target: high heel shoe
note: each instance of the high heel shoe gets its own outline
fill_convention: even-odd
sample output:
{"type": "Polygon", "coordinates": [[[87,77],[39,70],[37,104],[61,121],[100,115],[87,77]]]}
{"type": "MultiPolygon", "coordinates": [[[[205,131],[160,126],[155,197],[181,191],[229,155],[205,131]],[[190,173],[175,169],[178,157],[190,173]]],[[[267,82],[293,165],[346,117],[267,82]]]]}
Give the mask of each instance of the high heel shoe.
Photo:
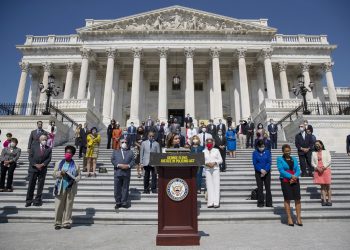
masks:
{"type": "Polygon", "coordinates": [[[288,226],[294,227],[294,223],[288,223],[288,226]]]}

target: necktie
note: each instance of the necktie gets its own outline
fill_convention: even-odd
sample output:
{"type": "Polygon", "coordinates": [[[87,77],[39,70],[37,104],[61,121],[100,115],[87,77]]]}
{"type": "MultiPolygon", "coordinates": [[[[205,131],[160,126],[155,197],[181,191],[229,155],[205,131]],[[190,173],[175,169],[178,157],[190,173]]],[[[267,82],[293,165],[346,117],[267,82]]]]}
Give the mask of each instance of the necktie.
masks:
{"type": "Polygon", "coordinates": [[[203,145],[205,145],[205,133],[203,133],[203,145]]]}
{"type": "Polygon", "coordinates": [[[152,141],[150,141],[150,149],[152,149],[152,141]]]}
{"type": "Polygon", "coordinates": [[[222,136],[220,134],[220,141],[222,141],[222,136]]]}
{"type": "Polygon", "coordinates": [[[44,153],[44,146],[41,146],[41,155],[45,154],[44,153]]]}

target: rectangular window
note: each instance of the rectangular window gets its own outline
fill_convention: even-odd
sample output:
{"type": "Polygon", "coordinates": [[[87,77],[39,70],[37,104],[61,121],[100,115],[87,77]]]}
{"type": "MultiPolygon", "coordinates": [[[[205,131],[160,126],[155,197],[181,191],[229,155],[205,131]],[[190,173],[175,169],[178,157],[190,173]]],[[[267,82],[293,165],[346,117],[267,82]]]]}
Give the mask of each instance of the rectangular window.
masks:
{"type": "Polygon", "coordinates": [[[203,82],[195,82],[194,85],[194,90],[197,91],[203,91],[203,82]]]}
{"type": "Polygon", "coordinates": [[[127,85],[127,92],[131,92],[132,86],[132,82],[128,82],[127,85]]]}
{"type": "Polygon", "coordinates": [[[222,82],[221,85],[221,91],[226,91],[226,86],[225,82],[222,82]]]}
{"type": "Polygon", "coordinates": [[[150,82],[150,91],[158,91],[159,90],[159,86],[158,82],[150,82]]]}

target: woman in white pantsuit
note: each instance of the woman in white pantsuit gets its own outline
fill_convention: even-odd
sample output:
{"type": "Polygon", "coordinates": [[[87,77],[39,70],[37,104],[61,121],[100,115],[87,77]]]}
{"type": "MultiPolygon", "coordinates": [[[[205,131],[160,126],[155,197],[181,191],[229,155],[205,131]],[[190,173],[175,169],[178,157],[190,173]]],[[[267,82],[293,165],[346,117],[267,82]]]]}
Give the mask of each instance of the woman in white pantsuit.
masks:
{"type": "Polygon", "coordinates": [[[214,140],[209,137],[206,141],[206,147],[203,152],[205,157],[205,168],[206,184],[208,197],[207,202],[207,208],[220,208],[220,170],[219,166],[222,162],[222,158],[220,152],[217,148],[214,148],[214,140]]]}

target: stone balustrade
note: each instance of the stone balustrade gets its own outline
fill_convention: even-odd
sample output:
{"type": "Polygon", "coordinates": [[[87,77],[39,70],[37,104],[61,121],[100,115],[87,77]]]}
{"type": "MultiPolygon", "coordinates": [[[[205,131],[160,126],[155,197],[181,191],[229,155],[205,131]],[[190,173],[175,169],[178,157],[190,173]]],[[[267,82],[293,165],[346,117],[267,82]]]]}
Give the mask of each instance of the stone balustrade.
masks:
{"type": "Polygon", "coordinates": [[[326,35],[300,35],[302,34],[296,35],[290,35],[276,34],[272,41],[273,44],[329,44],[326,35]]]}
{"type": "MultiPolygon", "coordinates": [[[[350,87],[336,87],[335,90],[338,97],[338,95],[341,96],[350,96],[350,87]]],[[[326,95],[330,94],[328,92],[328,88],[326,87],[324,87],[323,90],[324,94],[326,95]]]]}
{"type": "Polygon", "coordinates": [[[25,45],[34,45],[63,44],[82,44],[82,42],[78,35],[73,35],[61,35],[57,36],[55,35],[41,36],[37,36],[27,35],[25,45]]]}
{"type": "Polygon", "coordinates": [[[303,100],[299,99],[265,99],[263,103],[260,106],[260,110],[265,108],[270,109],[275,109],[273,108],[282,109],[291,109],[295,108],[301,104],[303,100]]]}

